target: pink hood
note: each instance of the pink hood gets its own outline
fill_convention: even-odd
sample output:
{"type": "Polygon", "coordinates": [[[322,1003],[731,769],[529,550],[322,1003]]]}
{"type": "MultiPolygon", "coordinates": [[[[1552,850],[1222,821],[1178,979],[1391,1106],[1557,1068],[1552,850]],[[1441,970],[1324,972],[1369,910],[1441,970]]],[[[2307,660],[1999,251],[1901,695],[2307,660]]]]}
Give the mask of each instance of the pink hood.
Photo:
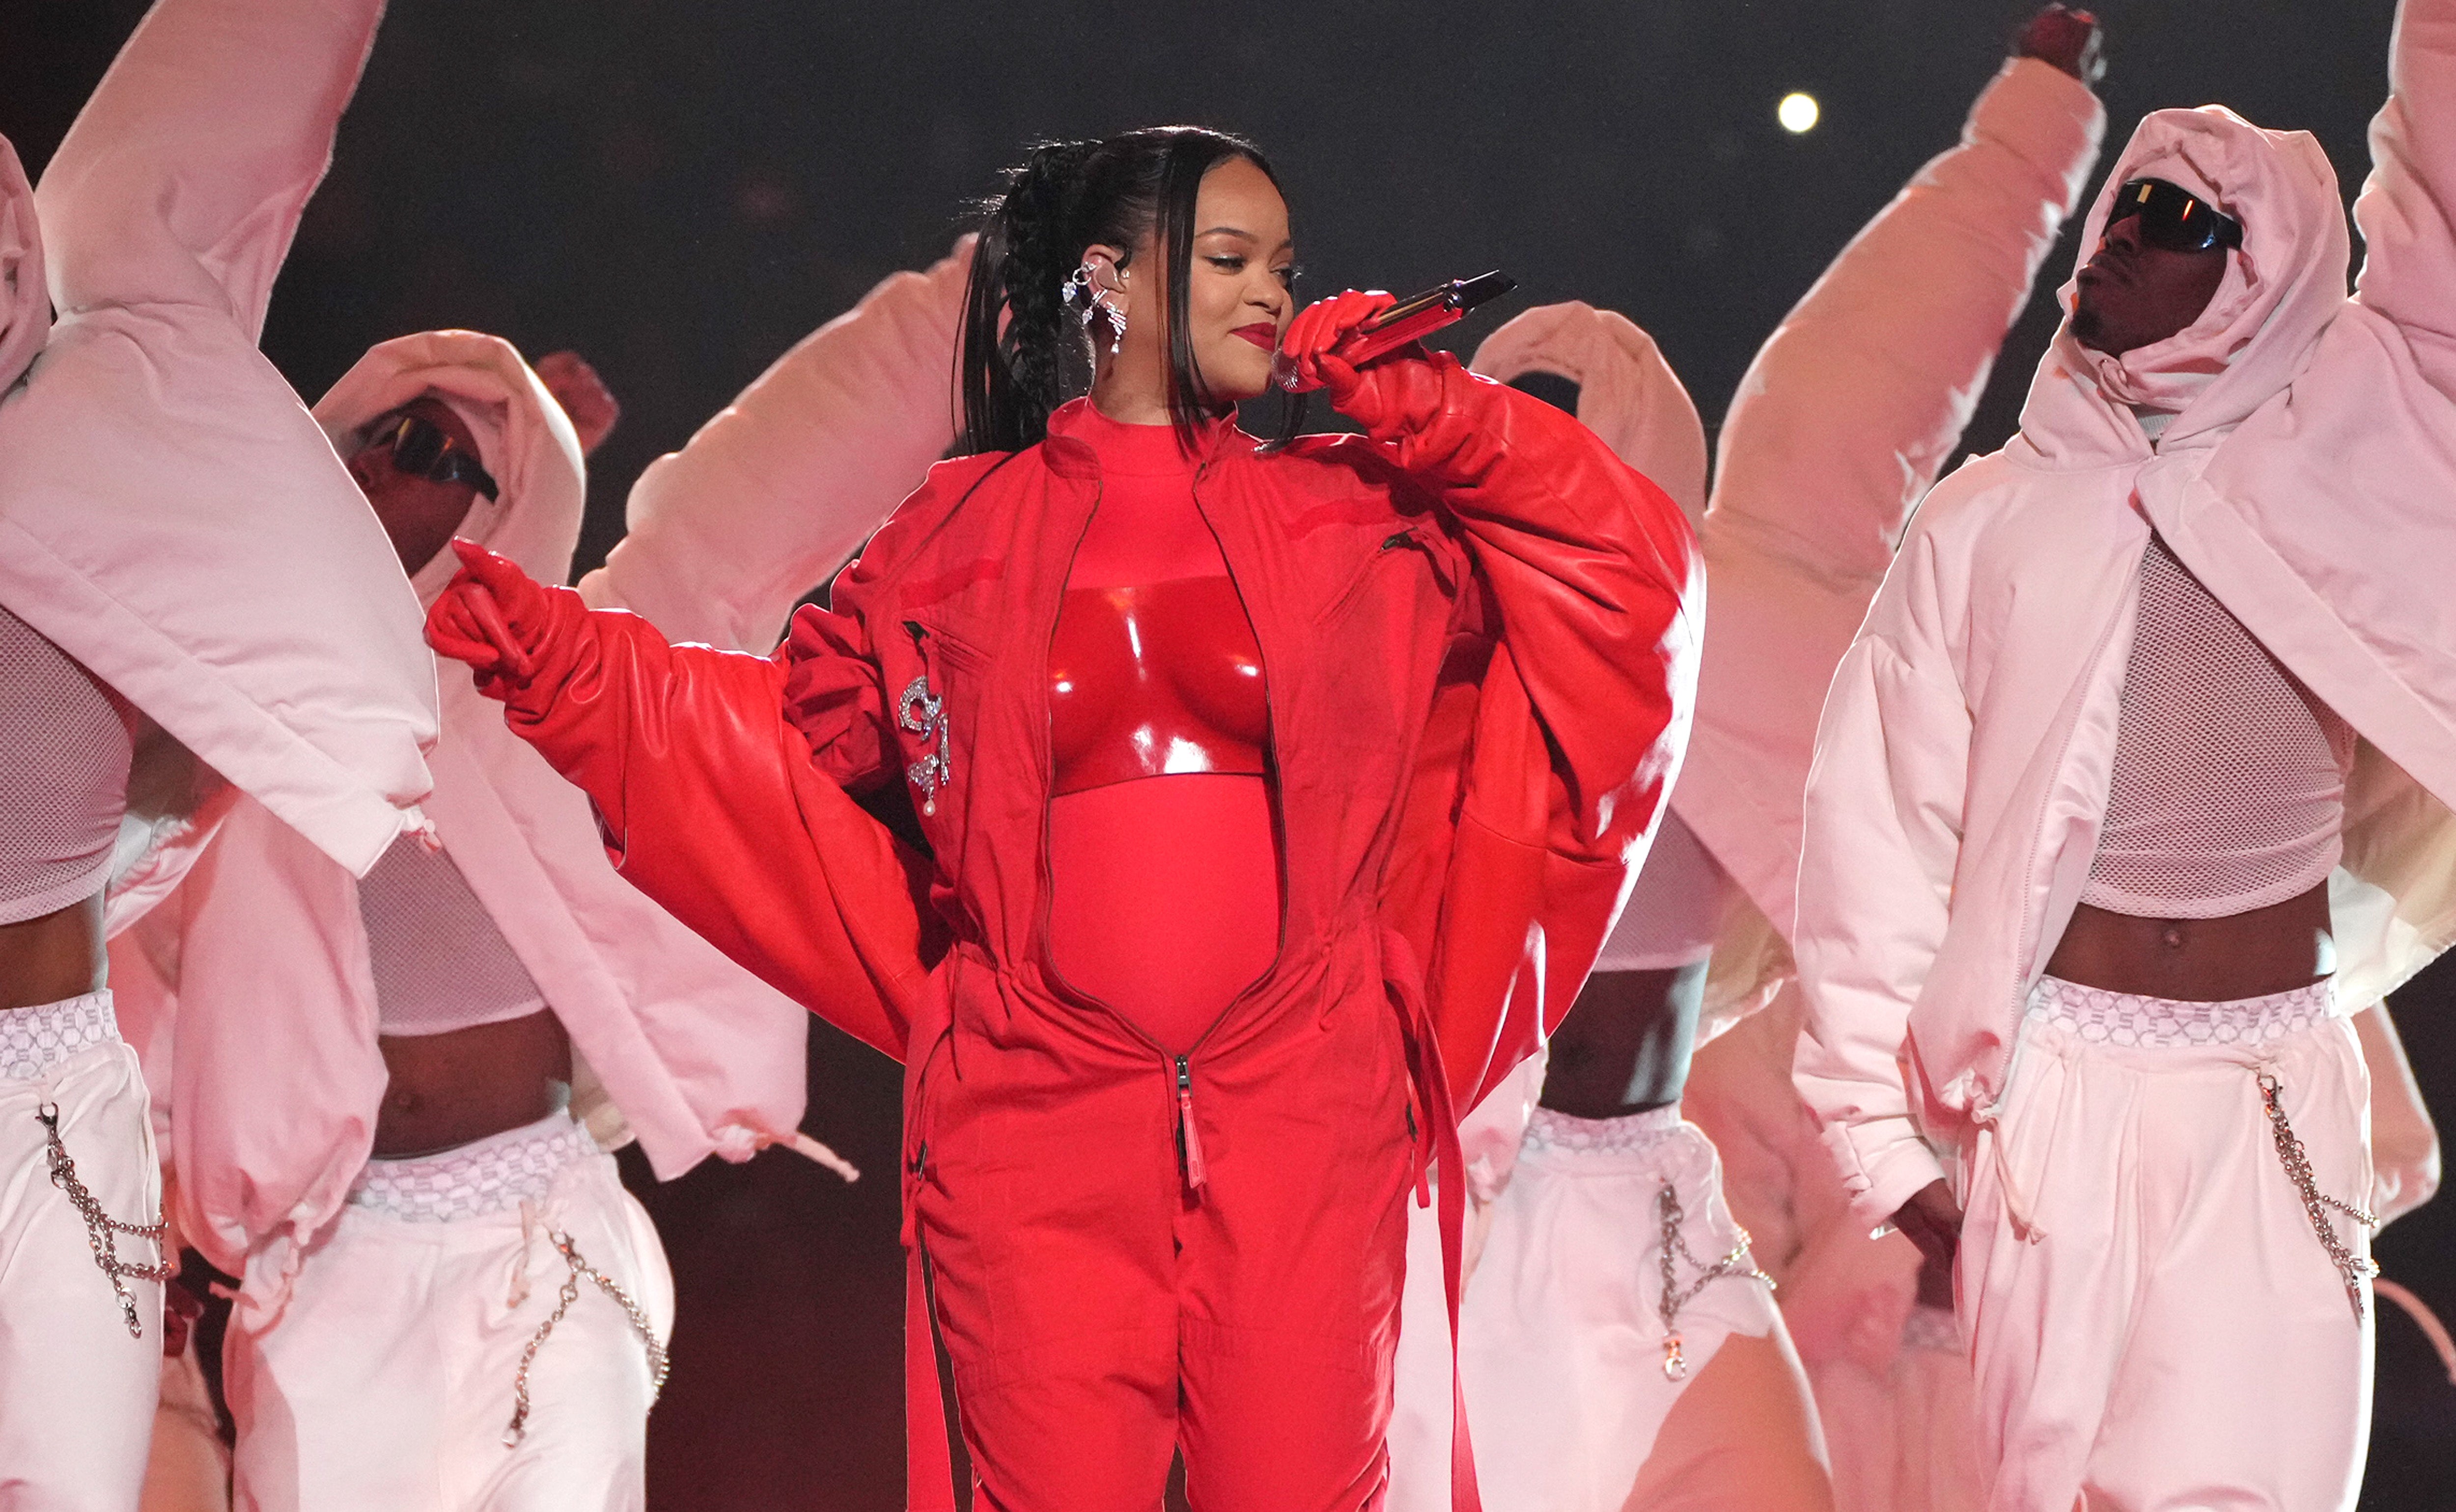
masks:
{"type": "MultiPolygon", "coordinates": [[[[574,1108],[609,1145],[635,1132],[660,1176],[675,1176],[711,1153],[738,1160],[792,1133],[803,1112],[806,1012],[731,964],[623,880],[608,863],[588,802],[506,729],[498,711],[458,673],[443,683],[443,736],[431,754],[436,786],[425,806],[439,838],[570,1033],[578,1062],[574,1108]]],[[[220,1266],[248,1276],[250,1305],[277,1308],[298,1252],[333,1217],[366,1156],[384,1083],[367,942],[351,879],[253,806],[242,806],[185,889],[174,973],[174,1135],[187,1234],[220,1266]]],[[[463,530],[546,582],[567,579],[585,496],[579,447],[569,422],[513,347],[493,337],[449,330],[401,337],[375,347],[316,408],[336,444],[353,448],[366,423],[421,395],[438,396],[469,422],[501,498],[477,501],[463,530]]],[[[414,576],[428,599],[450,578],[448,552],[414,576]]]]}
{"type": "MultiPolygon", "coordinates": [[[[477,496],[458,533],[511,559],[531,575],[548,583],[567,582],[583,520],[585,481],[579,442],[567,418],[514,347],[497,337],[449,329],[397,337],[375,346],[315,405],[314,416],[341,456],[357,452],[371,422],[423,396],[440,398],[466,421],[478,440],[481,460],[501,487],[497,500],[477,496]]],[[[458,561],[447,548],[410,575],[421,607],[430,605],[458,570],[458,561]]],[[[455,675],[444,685],[456,688],[465,680],[455,675]]]]}
{"type": "MultiPolygon", "coordinates": [[[[67,136],[37,191],[51,296],[61,314],[26,382],[0,401],[0,601],[113,686],[184,746],[347,868],[362,872],[406,826],[429,781],[420,749],[436,735],[435,680],[414,603],[380,530],[294,392],[256,349],[266,298],[304,203],[319,178],[381,7],[373,0],[317,7],[244,5],[235,0],[162,0],[136,31],[67,136]]],[[[37,266],[22,194],[0,193],[19,281],[11,293],[5,353],[19,365],[39,337],[41,293],[24,280],[37,266]]]]}
{"type": "Polygon", "coordinates": [[[2159,447],[2161,452],[2222,436],[2289,386],[2306,366],[2319,337],[2343,306],[2349,241],[2333,168],[2309,133],[2263,131],[2219,106],[2156,112],[2143,118],[2102,185],[2082,230],[2080,262],[2097,247],[2116,189],[2135,177],[2161,177],[2208,197],[2244,224],[2244,238],[2209,306],[2194,324],[2167,340],[2114,358],[2083,349],[2069,323],[2078,286],[2069,279],[2058,292],[2067,316],[2032,386],[2013,451],[2051,467],[2084,467],[2150,460],[2152,448],[2129,406],[2139,403],[2178,413],[2159,447]]]}
{"type": "Polygon", "coordinates": [[[1574,301],[1525,310],[1491,333],[1476,351],[1469,367],[1477,373],[1505,383],[1530,373],[1549,373],[1580,384],[1577,417],[1625,461],[1648,477],[1676,501],[1694,527],[1705,516],[1708,468],[1707,439],[1693,401],[1649,335],[1622,315],[1574,301]]]}

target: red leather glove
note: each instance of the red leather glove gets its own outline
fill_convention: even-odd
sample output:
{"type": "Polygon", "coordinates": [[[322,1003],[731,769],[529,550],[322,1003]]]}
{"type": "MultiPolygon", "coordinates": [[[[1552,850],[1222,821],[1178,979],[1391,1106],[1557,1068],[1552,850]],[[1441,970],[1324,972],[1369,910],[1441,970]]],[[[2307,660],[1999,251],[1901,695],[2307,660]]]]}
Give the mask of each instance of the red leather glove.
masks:
{"type": "Polygon", "coordinates": [[[1333,353],[1335,346],[1397,301],[1389,293],[1347,291],[1310,305],[1294,318],[1281,343],[1281,358],[1293,369],[1299,388],[1320,387],[1335,408],[1372,428],[1388,419],[1377,398],[1369,374],[1386,363],[1423,357],[1422,347],[1411,344],[1374,361],[1363,373],[1333,353]]]}
{"type": "Polygon", "coordinates": [[[458,537],[450,544],[463,565],[428,612],[425,632],[429,645],[440,655],[463,662],[473,668],[480,693],[503,700],[515,689],[525,687],[536,673],[552,614],[550,593],[508,559],[458,537]]]}

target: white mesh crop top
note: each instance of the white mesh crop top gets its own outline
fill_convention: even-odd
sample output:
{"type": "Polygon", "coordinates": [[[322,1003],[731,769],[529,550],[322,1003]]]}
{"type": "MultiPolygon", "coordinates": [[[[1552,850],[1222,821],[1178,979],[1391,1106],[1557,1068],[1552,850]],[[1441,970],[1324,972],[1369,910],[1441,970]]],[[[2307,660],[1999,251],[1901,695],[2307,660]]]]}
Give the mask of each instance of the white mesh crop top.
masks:
{"type": "Polygon", "coordinates": [[[2343,795],[2354,745],[2351,729],[2306,690],[2176,559],[2163,541],[2154,537],[2142,563],[2137,629],[2123,686],[2108,807],[2083,902],[2117,913],[2152,918],[2216,918],[2282,902],[2325,880],[2342,855],[2343,795]]]}
{"type": "Polygon", "coordinates": [[[368,935],[380,1033],[392,1036],[428,1035],[525,1016],[547,1006],[540,990],[447,853],[430,849],[414,836],[403,836],[387,850],[359,885],[359,907],[368,935]]]}
{"type": "Polygon", "coordinates": [[[1676,812],[1666,812],[1623,912],[1597,957],[1595,971],[1664,971],[1687,967],[1709,958],[1738,889],[1676,812]]]}
{"type": "Polygon", "coordinates": [[[85,668],[7,610],[0,608],[0,925],[37,918],[84,900],[104,889],[126,797],[133,744],[126,725],[105,689],[85,668]]]}

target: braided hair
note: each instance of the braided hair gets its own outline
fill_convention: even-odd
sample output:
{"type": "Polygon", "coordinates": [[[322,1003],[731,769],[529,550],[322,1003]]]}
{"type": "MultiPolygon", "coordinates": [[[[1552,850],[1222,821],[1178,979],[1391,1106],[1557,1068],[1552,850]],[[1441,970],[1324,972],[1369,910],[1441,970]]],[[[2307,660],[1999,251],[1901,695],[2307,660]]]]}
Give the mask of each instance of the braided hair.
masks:
{"type": "Polygon", "coordinates": [[[1051,412],[1089,389],[1094,365],[1090,337],[1061,296],[1087,245],[1107,244],[1131,249],[1150,235],[1164,260],[1169,335],[1168,407],[1179,436],[1190,443],[1205,416],[1220,407],[1204,387],[1191,353],[1188,281],[1197,197],[1203,174],[1229,157],[1244,157],[1278,181],[1258,149],[1242,138],[1200,127],[1149,127],[1103,139],[1040,143],[1022,164],[1005,172],[1005,193],[986,202],[969,281],[958,362],[965,423],[962,452],[1017,451],[1044,439],[1051,412]]]}

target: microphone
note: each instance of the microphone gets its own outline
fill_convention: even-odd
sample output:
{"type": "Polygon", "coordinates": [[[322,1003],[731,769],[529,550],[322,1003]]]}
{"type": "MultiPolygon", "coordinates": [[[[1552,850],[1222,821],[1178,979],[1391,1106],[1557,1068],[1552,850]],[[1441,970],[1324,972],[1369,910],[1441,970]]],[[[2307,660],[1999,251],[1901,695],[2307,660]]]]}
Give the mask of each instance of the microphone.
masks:
{"type": "MultiPolygon", "coordinates": [[[[1517,288],[1516,281],[1498,270],[1470,278],[1446,282],[1399,301],[1341,339],[1330,352],[1352,366],[1359,366],[1460,320],[1476,308],[1517,288]]],[[[1274,380],[1287,392],[1300,392],[1300,380],[1287,357],[1283,353],[1274,359],[1274,380]]]]}

